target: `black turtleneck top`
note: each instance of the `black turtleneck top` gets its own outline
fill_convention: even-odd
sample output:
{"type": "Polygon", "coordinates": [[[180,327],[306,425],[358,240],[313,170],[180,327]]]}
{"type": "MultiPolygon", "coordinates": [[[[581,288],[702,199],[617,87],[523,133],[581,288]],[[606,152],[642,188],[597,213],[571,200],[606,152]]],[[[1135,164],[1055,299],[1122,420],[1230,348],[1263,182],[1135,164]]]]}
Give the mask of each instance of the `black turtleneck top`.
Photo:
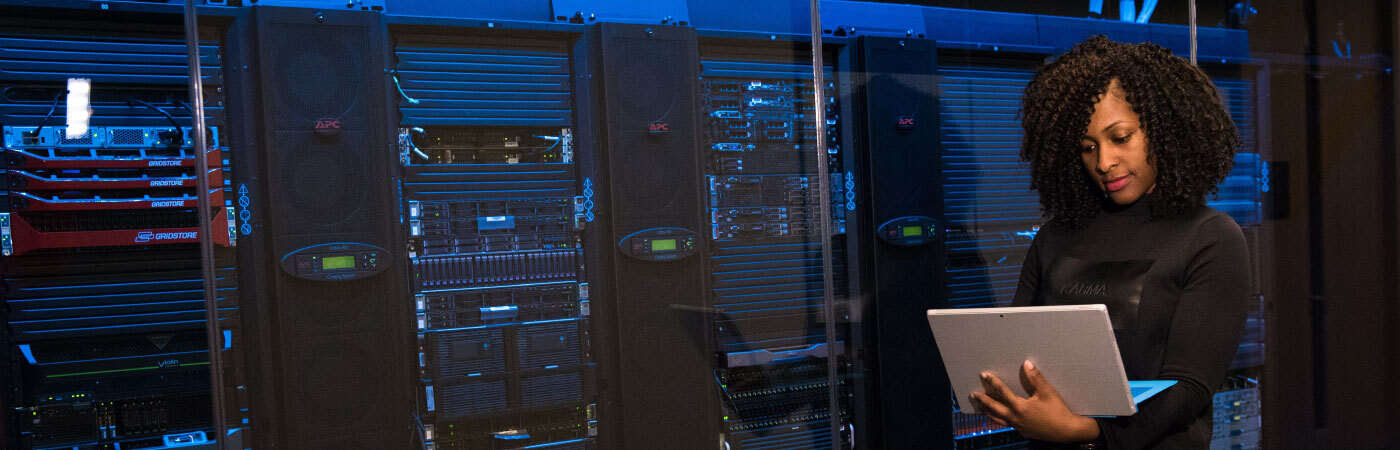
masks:
{"type": "Polygon", "coordinates": [[[1234,354],[1250,300],[1250,276],[1245,238],[1235,220],[1207,206],[1174,218],[1150,218],[1148,202],[1143,199],[1130,206],[1106,209],[1077,230],[1051,222],[1040,229],[1024,261],[1013,306],[1106,303],[1128,379],[1133,380],[1170,379],[1179,382],[1141,404],[1135,416],[1097,419],[1101,441],[1108,449],[1208,449],[1212,433],[1212,394],[1223,382],[1234,354]]]}

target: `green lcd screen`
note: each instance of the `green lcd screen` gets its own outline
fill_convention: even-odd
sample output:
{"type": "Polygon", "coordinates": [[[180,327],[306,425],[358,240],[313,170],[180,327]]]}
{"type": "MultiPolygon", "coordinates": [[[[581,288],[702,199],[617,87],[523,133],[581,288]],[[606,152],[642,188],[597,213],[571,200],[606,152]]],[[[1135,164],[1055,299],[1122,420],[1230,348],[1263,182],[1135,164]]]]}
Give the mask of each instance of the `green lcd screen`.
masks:
{"type": "Polygon", "coordinates": [[[344,269],[349,268],[354,268],[355,265],[354,256],[336,256],[334,257],[324,257],[321,259],[322,263],[322,270],[344,269]]]}
{"type": "Polygon", "coordinates": [[[664,239],[660,240],[652,240],[651,250],[655,252],[656,251],[672,251],[676,249],[676,239],[664,239]]]}
{"type": "Polygon", "coordinates": [[[904,226],[902,229],[902,237],[913,237],[922,235],[922,228],[919,226],[904,226]]]}

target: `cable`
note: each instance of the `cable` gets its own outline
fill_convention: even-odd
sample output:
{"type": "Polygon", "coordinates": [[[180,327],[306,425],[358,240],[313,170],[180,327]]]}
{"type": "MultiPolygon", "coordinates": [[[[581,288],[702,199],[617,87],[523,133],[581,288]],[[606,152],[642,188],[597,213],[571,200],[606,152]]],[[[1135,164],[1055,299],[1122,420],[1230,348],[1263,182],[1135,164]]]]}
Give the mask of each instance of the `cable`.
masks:
{"type": "Polygon", "coordinates": [[[1157,5],[1158,0],[1145,0],[1139,13],[1136,19],[1136,23],[1148,23],[1157,5]]]}
{"type": "Polygon", "coordinates": [[[414,139],[414,132],[419,133],[426,134],[426,131],[420,127],[413,127],[409,129],[409,144],[413,152],[417,154],[425,160],[431,162],[431,157],[421,150],[414,139]]]}
{"type": "Polygon", "coordinates": [[[60,92],[59,94],[56,94],[52,103],[51,108],[36,128],[31,132],[36,139],[39,133],[42,129],[52,117],[55,112],[60,101],[64,94],[64,92],[60,92]]]}
{"type": "MultiPolygon", "coordinates": [[[[156,111],[166,118],[172,125],[175,128],[183,134],[183,131],[177,121],[172,115],[148,102],[139,99],[129,98],[127,101],[128,105],[140,105],[156,111]]],[[[187,107],[192,113],[192,108],[187,107]]]]}
{"type": "Polygon", "coordinates": [[[545,151],[540,152],[540,154],[547,154],[552,151],[559,146],[560,142],[560,141],[556,140],[552,145],[544,150],[545,151]]]}
{"type": "Polygon", "coordinates": [[[557,148],[562,141],[561,137],[559,136],[531,135],[534,137],[555,142],[551,146],[539,152],[533,152],[527,153],[532,156],[547,154],[557,148]]]}
{"type": "MultiPolygon", "coordinates": [[[[139,105],[144,106],[157,112],[164,116],[172,125],[175,129],[179,137],[174,143],[174,147],[179,147],[183,144],[184,138],[184,132],[182,128],[171,114],[145,101],[139,99],[129,98],[127,101],[128,105],[139,105]]],[[[190,112],[194,112],[191,108],[190,112]]]]}
{"type": "MultiPolygon", "coordinates": [[[[193,117],[195,112],[192,106],[186,101],[177,99],[176,103],[188,112],[190,113],[191,117],[193,117]]],[[[206,128],[206,138],[207,140],[208,131],[206,128]]],[[[193,133],[193,131],[190,132],[193,133]]]]}
{"type": "Polygon", "coordinates": [[[398,72],[397,67],[392,71],[391,77],[394,82],[396,88],[398,92],[404,100],[410,104],[415,105],[420,104],[420,100],[410,97],[406,92],[401,86],[398,76],[398,72]]]}
{"type": "Polygon", "coordinates": [[[421,445],[417,446],[422,450],[426,450],[429,441],[426,426],[422,421],[419,411],[420,411],[420,405],[415,397],[415,408],[412,414],[416,425],[416,440],[413,438],[409,438],[413,441],[421,445]]]}

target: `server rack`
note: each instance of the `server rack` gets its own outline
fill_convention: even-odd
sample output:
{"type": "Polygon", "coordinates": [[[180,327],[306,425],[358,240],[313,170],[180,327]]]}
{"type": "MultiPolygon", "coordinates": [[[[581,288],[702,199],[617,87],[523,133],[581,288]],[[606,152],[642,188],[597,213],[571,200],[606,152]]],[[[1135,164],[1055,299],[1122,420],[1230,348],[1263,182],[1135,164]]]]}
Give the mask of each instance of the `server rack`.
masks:
{"type": "Polygon", "coordinates": [[[1259,145],[1259,93],[1253,78],[1259,70],[1253,65],[1202,64],[1217,87],[1226,109],[1240,134],[1241,142],[1231,172],[1219,187],[1218,195],[1206,203],[1212,207],[1228,214],[1240,225],[1245,236],[1251,265],[1250,293],[1253,300],[1248,311],[1238,350],[1232,362],[1227,379],[1213,397],[1213,422],[1212,449],[1258,449],[1262,444],[1262,405],[1260,386],[1265,364],[1266,300],[1263,294],[1264,261],[1260,252],[1261,240],[1265,233],[1265,203],[1270,194],[1269,166],[1259,145]]]}
{"type": "MultiPolygon", "coordinates": [[[[488,442],[497,447],[524,445],[589,446],[599,421],[594,370],[601,364],[589,336],[599,319],[591,317],[587,270],[613,270],[579,263],[603,247],[581,248],[578,230],[590,227],[596,179],[579,175],[567,161],[595,149],[580,149],[565,138],[587,124],[574,125],[568,78],[587,71],[560,72],[557,65],[584,56],[564,50],[580,30],[513,24],[514,30],[486,32],[484,22],[465,27],[395,27],[397,63],[389,67],[402,101],[398,151],[403,165],[403,236],[409,240],[415,296],[403,300],[414,311],[424,362],[420,366],[420,436],[439,445],[488,442]],[[463,380],[497,383],[484,390],[460,389],[452,396],[435,390],[441,380],[453,387],[463,380]],[[443,439],[438,416],[455,430],[467,423],[491,424],[443,439]],[[537,422],[533,413],[567,403],[576,409],[537,422]],[[502,271],[517,275],[521,267],[529,280],[501,280],[502,271]],[[571,324],[534,333],[526,327],[571,324]],[[524,427],[525,423],[555,423],[558,427],[524,427]],[[538,433],[510,433],[523,428],[548,429],[538,433]],[[456,410],[442,412],[439,395],[456,410]],[[537,343],[548,355],[533,359],[537,343]],[[444,366],[460,374],[441,377],[444,366]]],[[[944,161],[950,267],[957,278],[949,284],[951,301],[985,306],[1010,297],[1005,282],[1009,273],[1014,287],[1014,249],[1029,243],[1036,221],[1024,219],[1026,192],[987,192],[985,188],[1015,177],[1004,152],[981,152],[980,144],[1019,141],[1001,133],[1004,109],[987,113],[985,99],[972,98],[983,88],[1006,95],[1029,69],[1003,61],[957,68],[938,66],[944,81],[961,76],[964,86],[942,90],[944,140],[967,141],[967,149],[949,149],[944,161]],[[978,237],[992,236],[997,245],[980,245],[978,237]],[[954,98],[965,93],[968,103],[959,106],[954,98]],[[1001,202],[989,209],[977,201],[1001,202]]],[[[831,414],[814,408],[830,386],[809,385],[785,395],[727,392],[731,375],[757,379],[753,392],[794,383],[827,358],[855,358],[842,339],[857,340],[858,336],[813,336],[794,332],[812,324],[810,314],[754,314],[721,302],[728,293],[772,287],[735,277],[723,264],[757,256],[726,243],[745,240],[741,234],[723,237],[720,219],[745,218],[721,213],[719,195],[707,199],[709,245],[716,249],[704,262],[712,296],[705,327],[714,332],[716,389],[726,396],[715,411],[779,411],[782,423],[800,425],[794,445],[830,444],[819,431],[831,414]],[[783,369],[753,376],[734,370],[750,362],[774,362],[783,369]],[[768,344],[724,334],[737,330],[748,336],[774,334],[782,344],[768,344]],[[731,401],[734,393],[761,400],[757,409],[731,401]],[[741,315],[738,327],[724,322],[741,315]],[[823,346],[828,339],[843,345],[823,346]]],[[[800,83],[807,70],[798,52],[731,51],[757,42],[702,39],[697,99],[730,82],[757,82],[756,91],[792,90],[795,99],[808,95],[800,83]]],[[[763,159],[729,156],[731,136],[703,141],[697,149],[709,192],[709,177],[749,171],[782,181],[755,191],[763,227],[811,232],[812,220],[769,220],[767,200],[812,187],[810,162],[770,171],[763,159]]],[[[778,236],[780,253],[802,254],[807,263],[752,261],[805,287],[793,298],[773,298],[799,311],[813,309],[812,277],[822,269],[810,262],[816,240],[778,236]]],[[[858,184],[851,158],[839,148],[832,156],[832,199],[846,198],[858,184]]],[[[842,220],[855,204],[833,205],[833,248],[843,249],[842,220]]],[[[1268,178],[1260,164],[1229,180],[1248,197],[1252,179],[1268,178]]],[[[754,147],[778,141],[763,121],[747,124],[754,147]]],[[[714,420],[740,432],[769,427],[738,415],[714,420]]],[[[730,118],[712,115],[699,119],[695,129],[715,133],[730,118]]],[[[788,439],[774,429],[768,433],[735,433],[730,437],[759,436],[749,444],[788,439]]],[[[1250,209],[1247,201],[1222,207],[1239,218],[1250,209]]],[[[788,139],[807,140],[795,119],[788,139]]],[[[858,279],[838,280],[837,296],[858,279]]],[[[712,106],[695,111],[705,115],[726,109],[712,106]]],[[[827,123],[834,130],[851,129],[850,123],[827,123]]],[[[225,203],[242,195],[226,188],[225,203]]],[[[839,252],[832,270],[843,274],[839,252]]],[[[1247,96],[1250,89],[1244,81],[1237,90],[1247,96]]],[[[147,124],[161,125],[154,115],[147,124]]]]}
{"type": "MultiPolygon", "coordinates": [[[[943,50],[939,70],[939,96],[943,118],[941,137],[944,147],[945,199],[948,221],[947,242],[949,283],[946,289],[952,307],[988,307],[1009,305],[1015,294],[1022,261],[1042,220],[1038,195],[1030,190],[1029,168],[1020,160],[1021,129],[1018,116],[1023,90],[1043,56],[1030,54],[1002,55],[943,50]]],[[[963,413],[956,398],[953,407],[954,445],[958,448],[984,448],[1022,441],[1013,431],[993,425],[985,416],[963,413]]]]}
{"type": "Polygon", "coordinates": [[[418,363],[418,422],[425,447],[444,449],[516,448],[529,445],[557,448],[591,448],[598,431],[589,285],[585,280],[580,233],[586,220],[575,163],[573,104],[568,41],[565,36],[504,36],[471,29],[395,29],[393,74],[401,117],[397,141],[404,173],[401,184],[404,224],[413,288],[412,297],[401,300],[414,308],[418,363]]]}
{"type": "Polygon", "coordinates": [[[749,40],[713,38],[701,41],[702,154],[706,157],[705,183],[708,194],[709,237],[714,249],[708,269],[713,284],[714,326],[717,339],[715,376],[723,399],[723,428],[730,448],[843,448],[849,444],[852,394],[849,329],[839,327],[837,336],[826,336],[824,303],[845,295],[849,287],[844,254],[848,211],[854,210],[855,199],[845,194],[854,187],[854,174],[845,168],[840,136],[842,121],[835,78],[836,51],[826,50],[825,85],[813,86],[810,45],[758,43],[749,40]],[[830,236],[822,234],[818,176],[827,176],[831,202],[830,236]],[[823,292],[823,265],[834,273],[834,293],[823,292]],[[825,109],[825,136],[818,136],[814,109],[825,109]],[[834,249],[832,262],[821,259],[823,240],[834,249]],[[838,371],[834,381],[828,375],[828,361],[834,358],[838,371]],[[817,173],[818,157],[828,158],[826,174],[817,173]],[[840,401],[833,412],[829,403],[832,388],[840,401]],[[817,154],[817,140],[825,140],[826,155],[817,154]],[[833,420],[844,433],[833,441],[833,420]]]}
{"type": "Polygon", "coordinates": [[[0,237],[5,329],[4,372],[7,447],[35,449],[86,446],[156,447],[179,441],[196,446],[210,441],[210,391],[200,259],[194,243],[203,238],[216,241],[219,311],[235,314],[237,290],[230,264],[236,238],[231,227],[229,150],[222,138],[222,55],[213,28],[200,37],[209,140],[209,154],[197,155],[191,140],[185,43],[177,16],[131,15],[127,24],[115,24],[78,12],[39,8],[7,11],[0,43],[0,120],[5,145],[0,151],[0,237]],[[70,136],[63,119],[68,78],[90,79],[92,114],[88,131],[70,136]],[[195,184],[200,176],[209,179],[213,236],[198,236],[195,184]],[[208,158],[210,173],[195,173],[195,158],[208,158]]]}

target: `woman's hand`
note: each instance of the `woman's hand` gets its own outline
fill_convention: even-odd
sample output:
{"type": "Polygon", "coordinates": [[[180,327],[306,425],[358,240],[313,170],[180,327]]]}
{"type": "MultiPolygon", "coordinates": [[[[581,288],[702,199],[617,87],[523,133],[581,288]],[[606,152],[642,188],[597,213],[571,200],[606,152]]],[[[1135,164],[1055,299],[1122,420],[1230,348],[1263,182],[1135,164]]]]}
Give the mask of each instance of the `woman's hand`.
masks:
{"type": "Polygon", "coordinates": [[[982,372],[982,383],[986,394],[973,393],[971,399],[981,412],[989,415],[992,421],[1000,425],[1013,427],[1026,438],[1052,442],[1077,442],[1095,440],[1099,434],[1097,421],[1071,412],[1057,391],[1028,359],[1023,365],[1020,373],[1022,385],[1030,396],[1026,398],[1016,396],[1000,379],[988,372],[982,372]]]}

